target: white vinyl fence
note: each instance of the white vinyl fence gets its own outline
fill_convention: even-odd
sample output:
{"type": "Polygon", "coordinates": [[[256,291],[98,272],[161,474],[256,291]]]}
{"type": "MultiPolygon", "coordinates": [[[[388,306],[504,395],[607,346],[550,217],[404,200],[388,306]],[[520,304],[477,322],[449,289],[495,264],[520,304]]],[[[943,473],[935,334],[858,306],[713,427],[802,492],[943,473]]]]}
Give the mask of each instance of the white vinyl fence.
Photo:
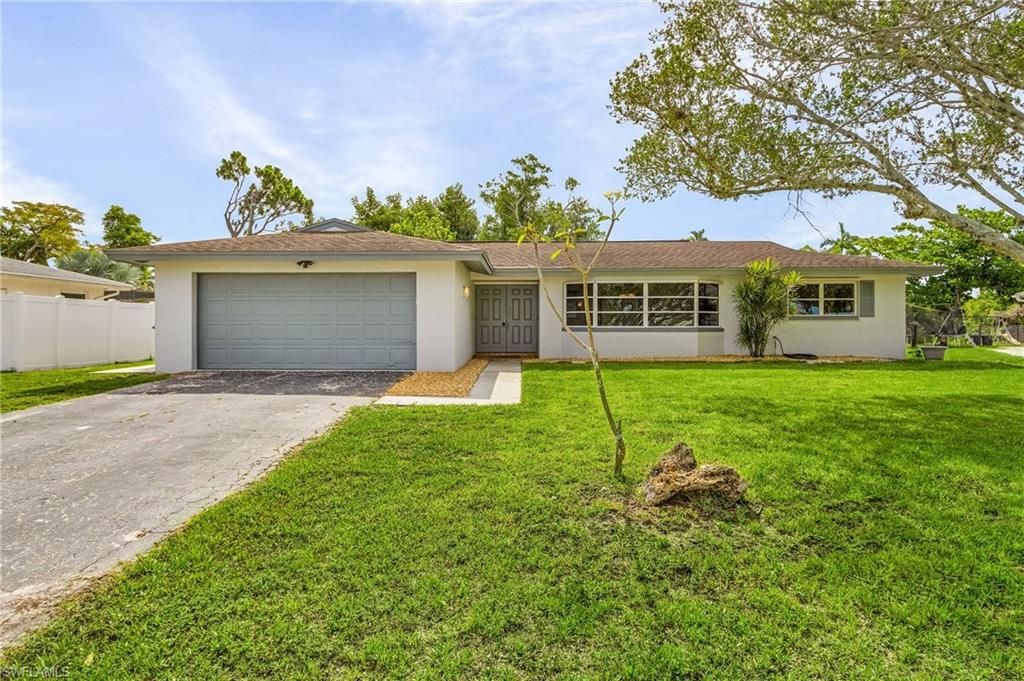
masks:
{"type": "Polygon", "coordinates": [[[30,295],[16,293],[0,295],[0,369],[21,371],[55,368],[69,368],[114,362],[144,360],[154,355],[154,304],[71,299],[30,295]]]}

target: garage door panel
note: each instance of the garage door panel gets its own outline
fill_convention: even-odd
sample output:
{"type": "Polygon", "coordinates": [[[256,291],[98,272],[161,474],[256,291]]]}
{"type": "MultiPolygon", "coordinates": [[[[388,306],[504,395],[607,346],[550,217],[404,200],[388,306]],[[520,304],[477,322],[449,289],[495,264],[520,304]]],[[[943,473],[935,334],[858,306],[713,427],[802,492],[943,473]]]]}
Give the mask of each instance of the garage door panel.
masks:
{"type": "Polygon", "coordinates": [[[258,338],[262,341],[266,340],[281,341],[283,337],[282,324],[260,324],[258,327],[258,338]]]}
{"type": "Polygon", "coordinates": [[[270,300],[265,299],[256,301],[257,309],[257,313],[262,317],[266,316],[267,317],[279,318],[282,313],[282,307],[283,301],[279,300],[270,300]]]}
{"type": "Polygon", "coordinates": [[[267,369],[415,369],[415,274],[276,274],[272,275],[234,274],[200,274],[199,278],[198,311],[199,366],[203,368],[267,369]]]}
{"type": "Polygon", "coordinates": [[[383,274],[363,275],[363,292],[369,294],[386,293],[388,290],[389,275],[383,274]]]}
{"type": "Polygon", "coordinates": [[[334,340],[335,336],[335,324],[319,323],[311,323],[309,326],[309,339],[315,341],[334,340]]]}
{"type": "Polygon", "coordinates": [[[391,323],[389,326],[389,339],[396,340],[415,342],[415,327],[410,324],[403,324],[391,323]]]}
{"type": "Polygon", "coordinates": [[[320,294],[332,294],[336,293],[336,288],[337,276],[310,276],[308,287],[308,292],[313,295],[320,294]]]}

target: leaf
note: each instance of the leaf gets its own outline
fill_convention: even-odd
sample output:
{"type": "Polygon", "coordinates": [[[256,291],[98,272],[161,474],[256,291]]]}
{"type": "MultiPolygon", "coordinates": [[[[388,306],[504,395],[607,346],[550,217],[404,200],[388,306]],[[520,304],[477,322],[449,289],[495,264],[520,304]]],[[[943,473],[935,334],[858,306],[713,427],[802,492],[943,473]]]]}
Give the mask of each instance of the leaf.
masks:
{"type": "Polygon", "coordinates": [[[551,261],[555,261],[559,256],[561,254],[562,250],[560,247],[559,249],[557,249],[551,254],[550,259],[551,261]]]}
{"type": "Polygon", "coordinates": [[[90,652],[86,657],[83,662],[83,666],[90,666],[94,663],[95,657],[95,652],[90,652]]]}

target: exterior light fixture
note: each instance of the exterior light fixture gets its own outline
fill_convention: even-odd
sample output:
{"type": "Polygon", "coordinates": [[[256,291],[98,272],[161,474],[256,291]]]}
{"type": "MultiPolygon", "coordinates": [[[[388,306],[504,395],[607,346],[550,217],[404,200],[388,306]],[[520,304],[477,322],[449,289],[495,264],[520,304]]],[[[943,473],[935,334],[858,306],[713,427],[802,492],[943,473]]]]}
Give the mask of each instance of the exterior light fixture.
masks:
{"type": "Polygon", "coordinates": [[[470,296],[471,291],[469,286],[465,285],[462,290],[464,298],[469,298],[470,296]]]}
{"type": "Polygon", "coordinates": [[[309,260],[301,260],[296,263],[300,268],[307,269],[313,265],[313,261],[309,260]]]}

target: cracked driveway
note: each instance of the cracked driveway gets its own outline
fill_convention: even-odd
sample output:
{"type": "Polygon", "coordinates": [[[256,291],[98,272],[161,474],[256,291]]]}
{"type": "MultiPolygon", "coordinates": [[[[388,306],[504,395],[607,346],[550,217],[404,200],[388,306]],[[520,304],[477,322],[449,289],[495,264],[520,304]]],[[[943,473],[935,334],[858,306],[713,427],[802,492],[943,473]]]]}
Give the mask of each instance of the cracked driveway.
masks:
{"type": "Polygon", "coordinates": [[[259,477],[297,444],[324,431],[355,405],[369,404],[403,374],[399,372],[193,372],[165,380],[6,415],[1,418],[2,440],[0,467],[0,647],[45,620],[48,607],[122,561],[134,557],[201,510],[259,477]]]}

